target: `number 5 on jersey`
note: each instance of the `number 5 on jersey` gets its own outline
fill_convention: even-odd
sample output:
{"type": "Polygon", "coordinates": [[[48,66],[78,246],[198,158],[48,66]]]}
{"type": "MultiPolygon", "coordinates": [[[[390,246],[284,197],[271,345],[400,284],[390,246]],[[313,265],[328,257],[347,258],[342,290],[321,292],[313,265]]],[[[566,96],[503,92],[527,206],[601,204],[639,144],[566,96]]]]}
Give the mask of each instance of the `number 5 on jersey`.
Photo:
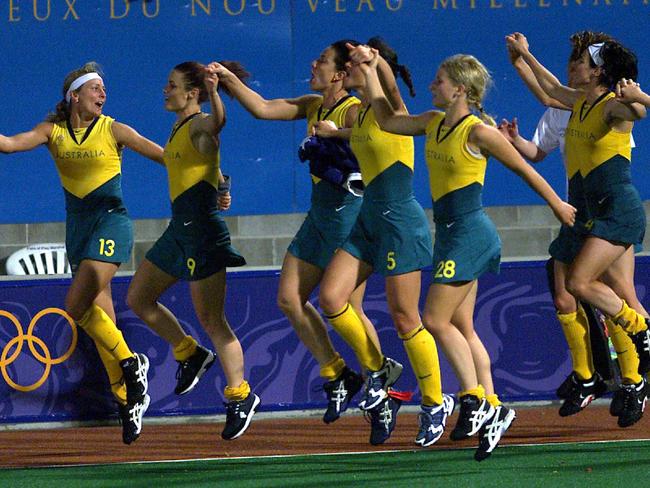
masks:
{"type": "Polygon", "coordinates": [[[396,265],[397,265],[395,257],[395,251],[391,251],[387,253],[387,263],[386,268],[387,270],[391,270],[395,269],[396,265]]]}

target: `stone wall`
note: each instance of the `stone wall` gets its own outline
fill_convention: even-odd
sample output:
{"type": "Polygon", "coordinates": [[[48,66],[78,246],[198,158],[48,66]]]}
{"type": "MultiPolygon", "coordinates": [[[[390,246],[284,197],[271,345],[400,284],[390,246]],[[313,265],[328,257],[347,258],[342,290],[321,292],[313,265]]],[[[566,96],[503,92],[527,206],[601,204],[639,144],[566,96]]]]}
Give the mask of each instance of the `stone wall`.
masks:
{"type": "MultiPolygon", "coordinates": [[[[280,266],[287,247],[303,221],[304,213],[290,214],[243,216],[226,216],[225,219],[230,230],[234,246],[246,257],[249,267],[280,266]]],[[[503,243],[502,252],[503,259],[534,259],[547,257],[548,245],[556,234],[559,226],[552,213],[546,206],[487,207],[488,213],[498,228],[503,243]]],[[[61,222],[55,223],[13,224],[0,225],[0,273],[5,273],[4,263],[7,257],[17,250],[31,244],[65,242],[65,225],[61,222]]],[[[135,244],[131,262],[122,266],[121,271],[133,271],[156,239],[163,233],[168,221],[164,219],[147,219],[134,221],[135,235],[135,244]]],[[[650,235],[646,234],[644,245],[644,251],[650,250],[650,235]]],[[[646,214],[650,215],[650,200],[646,204],[646,214]]],[[[431,223],[431,210],[426,211],[431,223]]]]}

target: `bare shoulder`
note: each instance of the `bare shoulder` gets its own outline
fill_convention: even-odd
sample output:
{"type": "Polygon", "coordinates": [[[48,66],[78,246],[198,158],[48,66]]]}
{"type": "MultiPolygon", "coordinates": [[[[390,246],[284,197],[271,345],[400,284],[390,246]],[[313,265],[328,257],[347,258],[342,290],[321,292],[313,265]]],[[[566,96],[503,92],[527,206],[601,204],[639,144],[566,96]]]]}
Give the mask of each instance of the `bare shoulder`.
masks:
{"type": "Polygon", "coordinates": [[[475,137],[478,139],[489,138],[501,135],[496,127],[491,126],[481,122],[476,124],[472,126],[470,130],[471,136],[475,137]]]}
{"type": "Polygon", "coordinates": [[[468,142],[472,145],[475,145],[482,150],[486,149],[490,151],[494,150],[497,147],[504,145],[511,145],[500,132],[497,128],[481,122],[471,127],[468,138],[468,142]]]}
{"type": "Polygon", "coordinates": [[[294,104],[302,108],[302,110],[307,110],[308,107],[315,103],[319,102],[324,98],[318,94],[305,94],[295,98],[287,99],[287,102],[294,104]]]}
{"type": "Polygon", "coordinates": [[[296,100],[299,100],[305,103],[312,103],[318,100],[319,101],[323,98],[322,95],[311,93],[313,94],[305,94],[296,98],[296,100]]]}
{"type": "Polygon", "coordinates": [[[39,123],[35,126],[33,130],[39,133],[47,134],[49,136],[51,133],[53,129],[54,125],[54,123],[50,121],[44,121],[39,123]]]}
{"type": "Polygon", "coordinates": [[[430,110],[425,112],[424,112],[416,116],[419,119],[427,125],[438,115],[442,113],[442,112],[435,110],[430,110]]]}

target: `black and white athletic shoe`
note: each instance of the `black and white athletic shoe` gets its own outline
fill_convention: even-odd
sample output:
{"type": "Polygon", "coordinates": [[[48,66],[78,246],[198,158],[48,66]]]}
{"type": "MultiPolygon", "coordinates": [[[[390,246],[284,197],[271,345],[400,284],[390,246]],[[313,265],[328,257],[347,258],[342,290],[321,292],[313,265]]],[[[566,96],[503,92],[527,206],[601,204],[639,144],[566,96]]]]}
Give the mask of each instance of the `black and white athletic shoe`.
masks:
{"type": "Polygon", "coordinates": [[[345,367],[342,373],[335,379],[327,382],[322,386],[325,392],[328,400],[328,404],[322,420],[327,424],[336,421],[345,410],[347,410],[349,404],[352,399],[360,390],[364,383],[363,378],[358,374],[347,367],[345,367]]]}
{"type": "Polygon", "coordinates": [[[449,395],[443,393],[443,403],[432,408],[430,412],[423,410],[418,414],[419,430],[416,436],[415,443],[423,447],[427,447],[438,441],[443,434],[446,424],[447,419],[453,412],[455,405],[455,398],[449,395]]]}
{"type": "Polygon", "coordinates": [[[390,437],[396,425],[397,419],[397,414],[401,406],[402,400],[388,396],[375,407],[366,412],[366,415],[369,416],[371,425],[370,442],[371,445],[380,445],[387,441],[390,437]]]}
{"type": "Polygon", "coordinates": [[[224,440],[232,440],[242,435],[247,429],[260,402],[260,398],[255,393],[250,393],[244,400],[238,401],[232,401],[225,404],[226,408],[226,422],[221,435],[224,440]]]}
{"type": "Polygon", "coordinates": [[[136,403],[132,405],[128,404],[124,405],[119,405],[119,416],[122,427],[122,434],[123,442],[128,445],[137,440],[140,435],[142,427],[142,419],[150,403],[150,398],[148,394],[145,394],[141,402],[136,403]]]}
{"type": "Polygon", "coordinates": [[[146,355],[141,353],[137,353],[132,357],[122,360],[120,364],[123,374],[124,382],[127,392],[127,404],[132,405],[143,403],[143,400],[148,390],[148,383],[147,374],[149,367],[149,361],[146,355]]]}
{"type": "Polygon", "coordinates": [[[490,456],[492,452],[497,446],[502,437],[509,428],[516,417],[515,410],[509,408],[504,405],[500,405],[495,408],[494,414],[484,425],[479,432],[479,444],[474,456],[475,460],[480,462],[490,456]]]}
{"type": "Polygon", "coordinates": [[[620,391],[622,392],[622,403],[621,408],[618,414],[618,425],[623,428],[632,426],[642,418],[646,405],[648,394],[648,385],[645,380],[641,380],[639,383],[630,385],[623,385],[620,391]]]}
{"type": "Polygon", "coordinates": [[[565,399],[559,410],[559,415],[564,417],[576,414],[585,408],[595,399],[603,395],[607,390],[607,386],[597,373],[588,380],[580,380],[576,375],[572,376],[572,387],[569,393],[565,399]]]}
{"type": "Polygon", "coordinates": [[[201,377],[212,365],[216,359],[216,354],[210,350],[198,345],[195,352],[186,361],[178,361],[178,368],[176,374],[177,384],[174,390],[176,394],[181,395],[188,393],[195,387],[201,377]]]}
{"type": "Polygon", "coordinates": [[[359,403],[359,408],[363,410],[371,410],[380,404],[388,395],[388,389],[395,383],[402,373],[403,365],[391,358],[385,357],[383,367],[377,371],[368,373],[365,390],[362,398],[359,403]]]}
{"type": "Polygon", "coordinates": [[[485,398],[481,399],[473,395],[464,395],[460,397],[460,408],[459,417],[455,426],[450,435],[451,440],[461,440],[475,435],[492,416],[494,412],[494,408],[490,404],[485,398]]]}

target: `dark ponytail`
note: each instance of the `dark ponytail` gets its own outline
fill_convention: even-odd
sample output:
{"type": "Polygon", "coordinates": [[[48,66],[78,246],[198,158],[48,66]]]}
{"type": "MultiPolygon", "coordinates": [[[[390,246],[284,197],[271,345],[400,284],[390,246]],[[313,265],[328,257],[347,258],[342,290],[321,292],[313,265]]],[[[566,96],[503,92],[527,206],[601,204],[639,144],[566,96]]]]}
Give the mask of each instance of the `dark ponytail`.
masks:
{"type": "Polygon", "coordinates": [[[600,55],[603,61],[603,71],[599,79],[600,84],[612,90],[620,79],[625,78],[637,81],[638,73],[637,56],[630,50],[618,42],[614,41],[609,41],[604,43],[600,51],[600,55]]]}
{"type": "Polygon", "coordinates": [[[391,68],[396,77],[401,77],[408,88],[411,97],[415,97],[415,92],[410,71],[405,65],[399,64],[398,60],[398,56],[394,49],[389,46],[381,37],[376,36],[370,39],[367,44],[371,47],[378,50],[380,55],[384,58],[391,68]]]}
{"type": "MultiPolygon", "coordinates": [[[[218,63],[225,67],[235,75],[240,80],[245,83],[247,79],[252,75],[246,70],[242,64],[236,61],[232,61],[225,60],[218,63]]],[[[221,83],[218,85],[218,89],[232,98],[232,94],[228,88],[228,87],[221,83]]]]}
{"type": "MultiPolygon", "coordinates": [[[[204,72],[205,65],[195,61],[188,61],[176,65],[173,70],[182,73],[185,84],[185,89],[188,91],[195,88],[199,90],[198,102],[201,104],[207,102],[209,98],[209,94],[204,85],[205,71],[204,72]]],[[[247,79],[250,75],[241,64],[235,61],[220,61],[221,64],[234,73],[239,79],[243,80],[247,79]]],[[[230,96],[232,96],[226,87],[219,83],[218,89],[230,96]]]]}

